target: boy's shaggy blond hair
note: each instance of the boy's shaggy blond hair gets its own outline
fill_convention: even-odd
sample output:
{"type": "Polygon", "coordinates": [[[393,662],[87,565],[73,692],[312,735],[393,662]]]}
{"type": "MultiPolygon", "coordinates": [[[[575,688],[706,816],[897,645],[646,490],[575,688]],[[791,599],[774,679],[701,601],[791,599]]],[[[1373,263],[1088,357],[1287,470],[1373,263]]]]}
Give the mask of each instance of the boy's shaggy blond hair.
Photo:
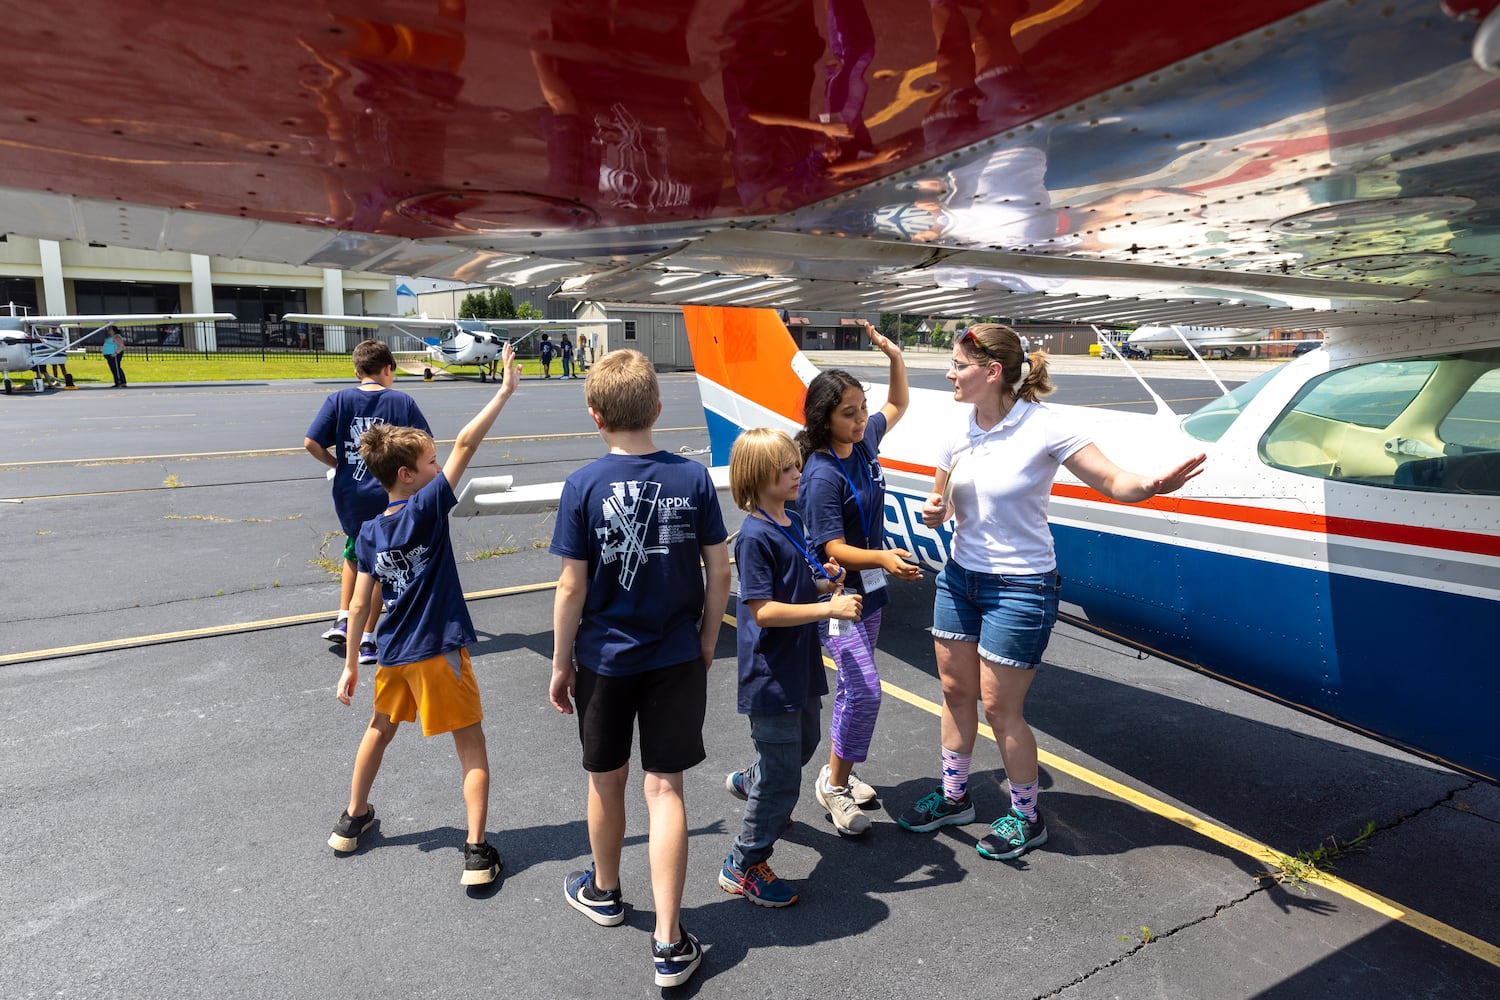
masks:
{"type": "Polygon", "coordinates": [[[737,507],[747,512],[753,511],[758,504],[759,493],[777,480],[782,470],[789,465],[802,466],[800,452],[790,436],[783,431],[769,428],[753,428],[743,432],[733,444],[730,459],[730,484],[732,496],[737,507]]]}

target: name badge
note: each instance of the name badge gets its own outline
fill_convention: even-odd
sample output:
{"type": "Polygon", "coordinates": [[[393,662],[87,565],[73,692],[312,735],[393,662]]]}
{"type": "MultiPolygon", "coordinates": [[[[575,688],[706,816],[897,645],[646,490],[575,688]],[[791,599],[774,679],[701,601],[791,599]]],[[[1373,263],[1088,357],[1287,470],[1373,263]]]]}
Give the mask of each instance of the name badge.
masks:
{"type": "Polygon", "coordinates": [[[848,623],[842,620],[834,618],[830,618],[827,622],[827,635],[831,637],[838,637],[843,635],[848,627],[848,623]]]}
{"type": "Polygon", "coordinates": [[[861,570],[862,593],[869,594],[886,586],[886,572],[882,569],[877,568],[861,570]]]}

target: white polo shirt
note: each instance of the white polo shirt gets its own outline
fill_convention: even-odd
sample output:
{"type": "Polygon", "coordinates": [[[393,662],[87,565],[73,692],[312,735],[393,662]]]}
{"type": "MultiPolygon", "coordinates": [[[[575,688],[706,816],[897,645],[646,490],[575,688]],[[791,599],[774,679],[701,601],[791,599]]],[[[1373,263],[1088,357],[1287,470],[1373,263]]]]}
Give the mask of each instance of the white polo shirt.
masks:
{"type": "Polygon", "coordinates": [[[1045,515],[1052,482],[1060,465],[1092,440],[1064,411],[1018,399],[1004,419],[988,431],[979,428],[972,409],[965,428],[941,446],[936,467],[953,472],[951,497],[956,519],[952,558],[966,570],[1002,575],[1037,575],[1056,569],[1053,541],[1045,515]]]}

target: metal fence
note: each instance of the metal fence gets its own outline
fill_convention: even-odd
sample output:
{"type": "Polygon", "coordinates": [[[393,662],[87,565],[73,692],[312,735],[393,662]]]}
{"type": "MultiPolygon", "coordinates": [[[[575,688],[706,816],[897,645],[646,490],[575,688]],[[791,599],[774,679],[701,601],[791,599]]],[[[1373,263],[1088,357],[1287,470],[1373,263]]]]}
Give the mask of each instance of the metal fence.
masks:
{"type": "MultiPolygon", "coordinates": [[[[275,321],[255,322],[219,321],[207,323],[122,327],[118,330],[130,353],[145,359],[200,358],[213,356],[267,359],[289,358],[319,360],[324,357],[347,358],[350,350],[329,350],[325,326],[275,321]]],[[[396,355],[423,353],[423,346],[401,331],[383,327],[375,330],[361,330],[347,339],[351,347],[365,338],[385,342],[396,355]]],[[[532,336],[517,345],[518,357],[537,358],[539,338],[532,336]]],[[[100,338],[91,338],[85,346],[91,352],[98,352],[100,338]]]]}

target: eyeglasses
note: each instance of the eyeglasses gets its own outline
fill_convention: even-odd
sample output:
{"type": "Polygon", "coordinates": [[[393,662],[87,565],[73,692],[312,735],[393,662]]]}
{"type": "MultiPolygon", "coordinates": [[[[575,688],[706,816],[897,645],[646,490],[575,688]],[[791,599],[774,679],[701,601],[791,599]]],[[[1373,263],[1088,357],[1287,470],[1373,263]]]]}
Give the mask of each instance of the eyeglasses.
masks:
{"type": "Polygon", "coordinates": [[[971,367],[984,366],[997,363],[993,361],[973,362],[959,362],[951,359],[948,370],[954,372],[961,372],[971,367]]]}

